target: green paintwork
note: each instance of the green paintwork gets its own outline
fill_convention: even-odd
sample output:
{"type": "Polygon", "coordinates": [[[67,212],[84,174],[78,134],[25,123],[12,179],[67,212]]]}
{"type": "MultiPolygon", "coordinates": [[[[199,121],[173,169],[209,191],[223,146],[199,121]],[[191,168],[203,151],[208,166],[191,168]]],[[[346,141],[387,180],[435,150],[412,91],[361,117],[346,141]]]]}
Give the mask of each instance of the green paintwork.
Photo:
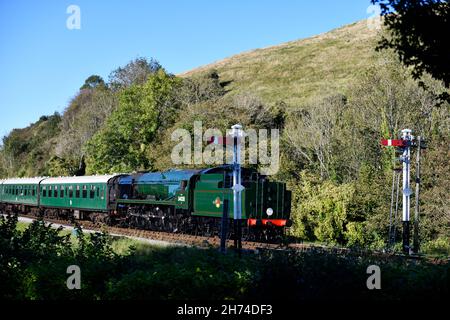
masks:
{"type": "Polygon", "coordinates": [[[2,185],[1,194],[2,194],[1,199],[2,202],[16,204],[22,204],[36,206],[38,205],[38,184],[8,184],[6,185],[2,185]]]}
{"type": "MultiPolygon", "coordinates": [[[[179,210],[186,210],[196,216],[222,217],[224,199],[228,199],[229,207],[229,217],[233,218],[233,191],[228,184],[225,188],[224,172],[215,173],[201,173],[193,175],[187,180],[180,180],[180,182],[166,181],[159,183],[147,183],[135,184],[135,193],[136,197],[119,199],[115,204],[138,205],[153,205],[172,206],[179,210]]],[[[114,208],[113,203],[109,203],[108,193],[115,194],[109,190],[110,186],[106,182],[86,183],[27,184],[0,184],[0,201],[10,203],[49,207],[91,211],[107,211],[114,208]]],[[[252,218],[257,219],[290,219],[291,192],[286,190],[286,183],[272,182],[258,177],[243,182],[245,189],[241,192],[242,202],[242,219],[252,218]],[[273,208],[273,215],[267,216],[267,208],[273,208]]],[[[134,194],[130,186],[128,190],[119,190],[119,194],[134,194]]],[[[229,175],[226,182],[230,184],[229,175]]]]}
{"type": "MultiPolygon", "coordinates": [[[[288,219],[290,215],[290,192],[286,190],[284,183],[264,181],[250,182],[245,183],[245,190],[241,192],[242,210],[242,219],[252,218],[265,219],[288,219]],[[272,208],[274,213],[269,217],[266,213],[267,208],[272,208]]],[[[234,208],[233,201],[233,191],[229,188],[223,188],[224,183],[222,174],[206,174],[200,176],[200,180],[196,184],[194,191],[193,208],[193,215],[202,216],[222,217],[223,201],[228,198],[229,208],[229,217],[233,217],[233,212],[234,208]]]]}
{"type": "Polygon", "coordinates": [[[177,191],[174,197],[171,197],[170,200],[158,200],[150,198],[146,199],[118,199],[116,204],[137,204],[160,205],[165,205],[174,206],[178,209],[187,209],[189,204],[188,201],[189,191],[187,189],[183,192],[177,191]]]}
{"type": "Polygon", "coordinates": [[[169,198],[169,189],[167,185],[159,184],[137,184],[136,186],[136,190],[140,196],[145,197],[152,200],[163,200],[169,198]]]}
{"type": "Polygon", "coordinates": [[[97,211],[105,211],[108,209],[107,194],[107,183],[85,183],[81,184],[73,183],[71,184],[63,184],[41,185],[41,205],[43,206],[59,208],[66,208],[86,210],[97,211]],[[55,187],[57,191],[55,196],[55,187]],[[72,193],[69,189],[72,188],[72,193]],[[51,191],[51,196],[48,195],[51,191]]]}

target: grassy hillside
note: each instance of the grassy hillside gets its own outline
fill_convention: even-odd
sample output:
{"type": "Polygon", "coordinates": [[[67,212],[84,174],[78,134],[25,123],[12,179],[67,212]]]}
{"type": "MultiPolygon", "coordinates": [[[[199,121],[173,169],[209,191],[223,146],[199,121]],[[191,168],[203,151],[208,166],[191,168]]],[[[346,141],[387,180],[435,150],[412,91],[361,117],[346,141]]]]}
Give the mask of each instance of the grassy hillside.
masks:
{"type": "Polygon", "coordinates": [[[182,77],[190,77],[200,75],[213,69],[217,70],[222,81],[231,83],[226,87],[233,94],[244,92],[251,92],[262,98],[266,102],[270,103],[282,100],[292,106],[299,105],[312,96],[321,96],[336,92],[345,93],[349,86],[362,71],[373,65],[376,55],[374,49],[377,38],[377,31],[368,29],[366,19],[310,38],[290,42],[271,47],[245,52],[181,74],[182,77]]]}

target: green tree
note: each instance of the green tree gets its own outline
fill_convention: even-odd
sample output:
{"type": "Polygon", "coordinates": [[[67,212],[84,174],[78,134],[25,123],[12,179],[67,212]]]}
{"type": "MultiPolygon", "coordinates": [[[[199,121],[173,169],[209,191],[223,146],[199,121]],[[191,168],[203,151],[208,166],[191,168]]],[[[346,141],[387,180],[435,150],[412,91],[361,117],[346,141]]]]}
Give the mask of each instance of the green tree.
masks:
{"type": "Polygon", "coordinates": [[[60,130],[59,125],[62,117],[56,112],[54,115],[41,117],[40,120],[23,129],[15,129],[7,136],[3,138],[2,156],[3,160],[3,164],[9,176],[31,176],[48,174],[46,170],[46,163],[52,155],[54,144],[60,130]]]}
{"type": "Polygon", "coordinates": [[[323,181],[305,171],[301,173],[301,180],[300,184],[293,184],[294,193],[293,202],[293,217],[295,224],[293,230],[293,234],[301,238],[311,240],[317,240],[330,243],[345,243],[344,234],[346,229],[346,225],[351,221],[350,211],[353,195],[355,191],[354,185],[350,183],[339,185],[330,181],[323,181]]]}
{"type": "Polygon", "coordinates": [[[87,143],[86,150],[88,155],[87,160],[87,170],[92,173],[119,172],[126,172],[137,170],[149,169],[153,166],[147,155],[159,126],[170,118],[170,114],[176,110],[176,106],[168,104],[173,101],[174,90],[179,82],[176,78],[168,74],[160,68],[155,74],[151,75],[145,83],[141,85],[135,84],[121,91],[119,98],[119,106],[108,119],[105,126],[87,143]]]}
{"type": "Polygon", "coordinates": [[[86,79],[84,84],[83,85],[80,89],[81,90],[99,88],[105,88],[105,83],[103,79],[100,76],[96,75],[92,75],[86,79]]]}
{"type": "MultiPolygon", "coordinates": [[[[402,62],[407,66],[412,66],[412,74],[415,79],[420,78],[426,72],[432,75],[436,79],[442,80],[448,89],[450,86],[450,65],[447,60],[450,55],[450,49],[448,45],[448,34],[443,30],[450,30],[450,4],[445,0],[372,0],[372,3],[380,5],[385,25],[389,31],[388,36],[383,37],[379,43],[378,49],[393,48],[398,54],[402,62]]],[[[447,91],[440,96],[446,99],[450,99],[447,91]]]]}

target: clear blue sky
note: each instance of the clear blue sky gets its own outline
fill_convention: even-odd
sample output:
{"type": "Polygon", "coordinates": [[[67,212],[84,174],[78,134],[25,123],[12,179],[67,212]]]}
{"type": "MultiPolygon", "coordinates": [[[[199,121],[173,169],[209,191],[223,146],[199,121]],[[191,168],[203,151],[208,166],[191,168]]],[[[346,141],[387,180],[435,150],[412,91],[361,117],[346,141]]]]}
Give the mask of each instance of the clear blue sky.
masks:
{"type": "Polygon", "coordinates": [[[169,72],[179,73],[249,49],[264,47],[314,35],[371,16],[366,12],[370,0],[290,0],[228,0],[219,2],[215,0],[159,0],[121,0],[90,0],[57,1],[53,0],[27,1],[19,0],[0,0],[0,137],[14,128],[24,127],[38,120],[41,115],[52,114],[56,111],[62,112],[88,76],[98,74],[106,80],[111,71],[137,57],[155,57],[169,72]],[[79,6],[81,13],[81,30],[69,30],[66,26],[66,21],[70,15],[66,13],[67,7],[72,4],[79,6]]]}

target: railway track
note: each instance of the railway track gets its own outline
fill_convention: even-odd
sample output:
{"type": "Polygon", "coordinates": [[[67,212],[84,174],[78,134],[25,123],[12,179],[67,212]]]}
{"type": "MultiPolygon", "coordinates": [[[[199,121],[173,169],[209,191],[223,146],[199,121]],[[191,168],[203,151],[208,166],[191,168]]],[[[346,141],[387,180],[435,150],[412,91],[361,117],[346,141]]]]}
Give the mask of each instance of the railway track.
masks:
{"type": "MultiPolygon", "coordinates": [[[[190,245],[200,247],[220,247],[220,238],[216,236],[211,237],[174,233],[128,228],[118,227],[96,224],[90,221],[78,220],[76,224],[66,220],[43,217],[45,218],[40,218],[33,215],[23,214],[19,214],[18,217],[24,217],[36,220],[38,219],[42,219],[46,222],[71,227],[75,227],[77,224],[86,230],[90,230],[100,232],[105,232],[116,235],[130,237],[148,239],[170,243],[190,245]]],[[[272,249],[284,249],[288,247],[285,245],[256,242],[242,241],[242,249],[245,250],[272,249]]],[[[234,243],[232,239],[227,240],[228,247],[230,247],[230,243],[234,243]]]]}
{"type": "MultiPolygon", "coordinates": [[[[216,236],[212,237],[155,231],[102,225],[96,224],[90,221],[78,220],[77,222],[83,229],[98,232],[106,232],[115,236],[121,236],[144,239],[173,244],[193,246],[203,248],[220,248],[220,238],[216,236]]],[[[305,252],[310,251],[322,252],[340,254],[347,254],[351,253],[364,255],[370,253],[366,250],[357,250],[340,247],[332,247],[314,244],[293,242],[285,244],[264,243],[258,242],[242,241],[242,250],[247,251],[282,250],[292,250],[305,252]]],[[[410,260],[420,260],[435,264],[444,264],[449,262],[450,258],[440,258],[423,255],[407,255],[389,252],[377,251],[371,251],[370,254],[382,258],[402,258],[410,260]]],[[[76,224],[66,220],[52,218],[40,218],[33,215],[23,214],[18,214],[19,217],[24,217],[36,220],[42,219],[46,222],[75,228],[76,224]]],[[[233,239],[227,239],[227,249],[234,248],[233,239]]]]}

